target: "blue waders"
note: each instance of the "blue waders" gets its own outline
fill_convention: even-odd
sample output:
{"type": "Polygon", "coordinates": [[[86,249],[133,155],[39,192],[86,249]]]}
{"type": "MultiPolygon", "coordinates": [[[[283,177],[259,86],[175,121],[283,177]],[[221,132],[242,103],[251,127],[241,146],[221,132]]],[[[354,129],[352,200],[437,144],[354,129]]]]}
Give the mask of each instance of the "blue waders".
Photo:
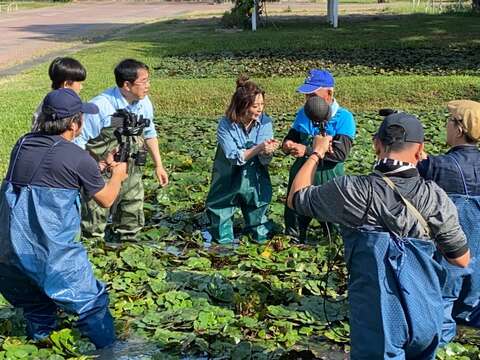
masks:
{"type": "Polygon", "coordinates": [[[464,187],[464,194],[449,194],[449,196],[457,207],[460,225],[466,236],[472,259],[469,265],[466,269],[459,268],[452,265],[443,258],[442,263],[447,270],[447,280],[444,290],[445,317],[444,320],[442,338],[442,346],[446,344],[452,340],[456,334],[456,321],[473,327],[480,328],[480,263],[479,259],[480,253],[480,231],[478,223],[480,218],[480,196],[471,196],[468,191],[463,172],[459,164],[453,155],[448,156],[454,161],[458,169],[462,179],[464,187]]]}
{"type": "Polygon", "coordinates": [[[434,242],[408,238],[398,239],[386,232],[364,231],[342,228],[345,250],[345,258],[350,275],[348,288],[349,294],[351,341],[351,360],[404,359],[430,360],[435,358],[435,352],[439,344],[442,329],[443,313],[442,290],[445,275],[441,265],[434,260],[435,249],[434,242]]]}
{"type": "MultiPolygon", "coordinates": [[[[0,254],[0,292],[15,307],[22,308],[26,319],[28,336],[35,340],[43,339],[56,329],[56,313],[59,308],[79,316],[77,325],[82,334],[86,336],[99,348],[107,346],[115,341],[113,319],[108,309],[109,300],[105,285],[96,280],[85,249],[78,241],[80,231],[79,190],[52,188],[30,185],[41,163],[34,169],[24,169],[31,172],[29,184],[13,184],[11,177],[2,184],[0,195],[0,246],[2,250],[0,254]]],[[[16,157],[11,165],[15,167],[16,157]]],[[[56,143],[48,151],[53,151],[56,143]]]]}

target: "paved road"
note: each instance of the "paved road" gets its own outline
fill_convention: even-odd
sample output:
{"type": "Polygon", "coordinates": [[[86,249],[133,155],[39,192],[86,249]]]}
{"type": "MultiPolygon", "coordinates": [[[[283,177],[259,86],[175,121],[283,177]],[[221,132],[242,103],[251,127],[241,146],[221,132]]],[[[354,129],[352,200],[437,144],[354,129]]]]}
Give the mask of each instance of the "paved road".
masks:
{"type": "MultiPolygon", "coordinates": [[[[231,2],[220,4],[188,2],[132,1],[114,1],[78,2],[64,5],[27,10],[22,10],[10,13],[0,13],[0,77],[18,73],[40,62],[48,61],[53,57],[89,46],[83,41],[104,36],[130,30],[133,24],[141,24],[155,20],[176,17],[192,13],[201,14],[220,14],[232,7],[231,2]]],[[[315,15],[326,14],[326,1],[319,3],[314,3],[307,1],[291,0],[267,4],[269,9],[278,14],[288,15],[292,10],[305,15],[315,15]]],[[[380,11],[385,4],[341,4],[340,14],[370,13],[380,11]]]]}
{"type": "Polygon", "coordinates": [[[158,19],[173,17],[193,12],[207,13],[212,12],[222,12],[229,8],[232,4],[184,3],[140,2],[116,2],[105,1],[101,2],[84,2],[74,3],[62,6],[47,7],[33,10],[22,10],[10,13],[0,13],[0,69],[4,69],[35,57],[70,47],[75,40],[82,40],[128,27],[132,25],[158,19]]]}

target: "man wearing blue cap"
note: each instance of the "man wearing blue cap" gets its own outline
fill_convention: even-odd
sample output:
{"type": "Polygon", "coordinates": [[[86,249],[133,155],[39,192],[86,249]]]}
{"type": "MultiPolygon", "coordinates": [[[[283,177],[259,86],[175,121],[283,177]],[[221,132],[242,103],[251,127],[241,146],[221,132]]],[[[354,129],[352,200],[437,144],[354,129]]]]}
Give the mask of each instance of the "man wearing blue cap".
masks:
{"type": "Polygon", "coordinates": [[[60,309],[79,316],[78,329],[99,348],[110,345],[115,339],[113,320],[108,308],[108,295],[104,284],[96,280],[85,250],[79,241],[80,229],[80,214],[79,191],[81,190],[103,207],[110,207],[120,191],[121,184],[127,177],[126,164],[110,163],[112,176],[107,184],[103,181],[98,165],[90,155],[72,142],[81,131],[84,113],[95,114],[99,108],[93,104],[83,104],[73,89],[63,88],[50,92],[43,101],[42,111],[38,120],[39,132],[26,134],[18,140],[12,152],[8,171],[0,191],[0,248],[0,292],[14,306],[22,309],[27,325],[27,335],[34,340],[45,339],[57,326],[57,311],[60,309]]]}
{"type": "Polygon", "coordinates": [[[423,154],[424,131],[420,122],[415,116],[404,113],[397,113],[386,116],[374,138],[374,148],[378,159],[372,174],[361,176],[340,176],[320,186],[312,186],[312,180],[318,166],[329,150],[330,136],[316,136],[313,143],[313,151],[295,177],[288,198],[288,206],[305,216],[339,224],[345,247],[345,259],[349,275],[348,287],[351,348],[350,360],[393,359],[412,359],[433,360],[441,339],[444,307],[442,290],[445,282],[445,273],[438,257],[443,258],[457,268],[469,266],[470,252],[465,235],[460,226],[455,205],[436,183],[422,179],[416,167],[423,154]]]}
{"type": "MultiPolygon", "coordinates": [[[[300,93],[305,94],[306,98],[317,96],[325,100],[331,107],[330,111],[331,117],[321,128],[306,115],[304,107],[299,109],[292,127],[283,142],[282,147],[285,153],[292,155],[297,159],[291,167],[288,186],[288,192],[296,174],[311,153],[313,137],[322,133],[332,137],[332,151],[328,153],[317,168],[314,184],[320,185],[336,177],[344,174],[344,163],[352,147],[356,129],[355,121],[351,112],[344,108],[340,107],[333,95],[335,82],[331,73],[325,70],[312,69],[304,83],[296,90],[300,93]]],[[[296,212],[285,206],[284,218],[285,222],[285,233],[302,242],[306,241],[307,231],[311,218],[297,214],[296,212]]]]}

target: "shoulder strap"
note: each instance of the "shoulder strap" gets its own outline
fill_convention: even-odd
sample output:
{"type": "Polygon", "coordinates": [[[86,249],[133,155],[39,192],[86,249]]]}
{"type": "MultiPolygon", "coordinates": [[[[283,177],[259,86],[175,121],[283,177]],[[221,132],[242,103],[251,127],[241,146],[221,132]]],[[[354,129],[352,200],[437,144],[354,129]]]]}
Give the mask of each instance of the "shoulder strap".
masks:
{"type": "MultiPolygon", "coordinates": [[[[62,140],[57,140],[59,141],[54,142],[43,155],[40,159],[40,160],[32,170],[30,177],[30,178],[27,185],[30,185],[41,166],[46,158],[52,151],[61,141],[62,140]]],[[[28,135],[25,135],[21,140],[16,153],[12,164],[11,169],[10,175],[8,181],[12,182],[13,178],[13,174],[18,158],[20,151],[22,148],[24,141],[30,137],[32,137],[28,135]]]]}
{"type": "Polygon", "coordinates": [[[466,196],[469,196],[469,194],[465,178],[464,174],[460,165],[453,155],[449,153],[448,158],[450,158],[454,162],[461,176],[463,184],[464,190],[466,196]]]}
{"type": "Polygon", "coordinates": [[[430,228],[426,220],[416,208],[401,194],[393,182],[389,178],[379,171],[375,170],[374,173],[380,176],[387,184],[401,199],[404,204],[411,212],[417,219],[423,228],[424,234],[430,238],[431,238],[431,233],[430,228]]]}

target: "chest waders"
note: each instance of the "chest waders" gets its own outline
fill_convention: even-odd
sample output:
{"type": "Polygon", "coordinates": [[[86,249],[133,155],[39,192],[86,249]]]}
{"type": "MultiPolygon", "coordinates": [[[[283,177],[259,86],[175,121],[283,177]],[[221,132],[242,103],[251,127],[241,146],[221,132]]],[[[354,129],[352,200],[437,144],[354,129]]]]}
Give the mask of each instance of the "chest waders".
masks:
{"type": "MultiPolygon", "coordinates": [[[[308,227],[313,218],[300,215],[286,205],[285,206],[284,211],[285,233],[303,242],[306,240],[308,227]]],[[[335,178],[336,177],[344,175],[344,163],[332,163],[320,161],[314,176],[314,180],[313,185],[321,185],[335,178]]],[[[289,172],[289,180],[287,190],[287,194],[289,193],[291,186],[296,175],[307,159],[309,157],[304,157],[296,159],[289,172]]],[[[301,140],[302,145],[312,146],[313,137],[302,133],[301,140]]]]}
{"type": "MultiPolygon", "coordinates": [[[[57,326],[57,312],[59,308],[69,313],[79,315],[77,325],[81,333],[86,336],[98,347],[103,347],[115,342],[115,336],[112,317],[108,309],[109,300],[105,285],[96,280],[85,250],[78,240],[80,231],[79,197],[78,190],[54,188],[30,185],[37,171],[43,163],[43,158],[35,169],[24,169],[31,173],[30,180],[27,184],[14,184],[11,178],[3,182],[0,194],[0,248],[0,292],[15,307],[22,308],[27,325],[27,335],[35,340],[45,339],[57,326]]],[[[49,151],[53,152],[58,142],[53,144],[49,151]]],[[[11,174],[18,158],[14,157],[11,174]]],[[[23,144],[24,138],[18,149],[17,157],[23,144]]]]}
{"type": "MultiPolygon", "coordinates": [[[[112,208],[108,209],[103,208],[96,203],[93,199],[89,199],[83,196],[82,207],[82,236],[89,238],[104,238],[107,222],[110,215],[112,216],[112,228],[115,240],[124,241],[134,241],[136,235],[143,227],[145,222],[143,209],[144,193],[144,189],[142,180],[143,172],[143,168],[134,164],[134,159],[129,159],[128,168],[128,177],[122,184],[120,192],[112,208]]],[[[116,128],[121,126],[121,123],[116,124],[112,123],[110,127],[104,127],[98,137],[89,141],[86,148],[92,155],[98,161],[105,158],[109,152],[115,149],[118,145],[114,132],[116,128]]],[[[140,148],[144,148],[144,139],[140,136],[135,136],[132,140],[132,152],[136,152],[140,148]]],[[[108,177],[104,179],[108,182],[108,177]]]]}
{"type": "Polygon", "coordinates": [[[462,179],[464,190],[464,194],[448,194],[451,199],[457,207],[460,225],[466,236],[472,259],[468,267],[464,269],[452,265],[443,258],[442,263],[447,270],[447,280],[444,290],[444,295],[445,313],[442,337],[442,345],[446,344],[452,340],[456,334],[456,321],[466,324],[473,327],[480,328],[480,259],[480,231],[478,223],[480,218],[480,196],[473,196],[469,194],[464,175],[460,165],[452,153],[448,157],[454,162],[462,179]]]}
{"type": "Polygon", "coordinates": [[[236,209],[240,208],[245,221],[245,232],[251,234],[256,241],[261,242],[266,241],[269,230],[269,226],[266,213],[272,198],[272,188],[267,166],[261,164],[257,155],[242,166],[231,165],[220,145],[217,149],[214,161],[211,186],[206,201],[207,214],[210,221],[210,226],[209,230],[215,240],[222,244],[232,243],[234,238],[232,218],[236,209]]]}
{"type": "Polygon", "coordinates": [[[348,291],[351,346],[351,360],[393,359],[398,360],[410,359],[433,360],[441,337],[443,316],[442,288],[445,274],[441,265],[434,259],[435,247],[432,241],[407,238],[397,238],[386,232],[365,231],[342,228],[342,236],[344,241],[346,262],[349,273],[348,291]]]}

